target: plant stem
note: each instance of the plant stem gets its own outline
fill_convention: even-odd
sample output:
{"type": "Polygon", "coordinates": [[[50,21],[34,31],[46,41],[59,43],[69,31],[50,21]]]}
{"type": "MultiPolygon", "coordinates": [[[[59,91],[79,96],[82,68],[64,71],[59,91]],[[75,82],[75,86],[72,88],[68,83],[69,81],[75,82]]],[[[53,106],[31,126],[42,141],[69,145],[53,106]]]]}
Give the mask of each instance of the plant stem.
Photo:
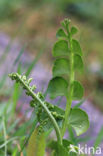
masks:
{"type": "MultiPolygon", "coordinates": [[[[5,117],[3,115],[3,124],[4,136],[4,143],[6,143],[7,140],[6,139],[7,135],[6,137],[6,128],[5,121],[5,117]]],[[[5,156],[7,156],[7,145],[5,144],[5,156]]]]}
{"type": "Polygon", "coordinates": [[[70,78],[69,82],[70,86],[69,89],[67,97],[66,95],[67,100],[65,112],[65,116],[62,128],[61,132],[62,136],[63,137],[65,133],[67,126],[68,122],[68,118],[70,113],[72,101],[72,96],[73,92],[72,83],[74,80],[74,66],[73,68],[74,64],[73,66],[74,62],[73,55],[72,45],[72,41],[71,37],[69,37],[70,49],[70,78]]]}
{"type": "Polygon", "coordinates": [[[57,139],[60,144],[62,144],[62,139],[60,130],[58,125],[55,119],[49,110],[46,106],[44,102],[42,101],[41,100],[28,86],[29,85],[26,85],[24,81],[20,78],[19,74],[16,73],[16,75],[21,83],[26,89],[28,91],[32,97],[33,98],[37,100],[43,108],[47,114],[51,121],[54,127],[56,133],[57,139]]]}

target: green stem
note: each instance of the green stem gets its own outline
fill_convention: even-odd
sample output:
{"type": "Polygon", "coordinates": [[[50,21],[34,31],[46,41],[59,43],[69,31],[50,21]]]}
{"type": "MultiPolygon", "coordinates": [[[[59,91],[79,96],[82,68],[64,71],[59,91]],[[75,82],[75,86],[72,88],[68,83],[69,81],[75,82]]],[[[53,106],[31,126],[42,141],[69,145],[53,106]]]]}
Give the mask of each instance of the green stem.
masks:
{"type": "Polygon", "coordinates": [[[72,101],[72,94],[73,92],[72,83],[74,80],[74,68],[73,70],[74,66],[73,68],[74,61],[73,56],[72,45],[72,41],[70,37],[69,41],[70,45],[70,78],[69,83],[70,85],[67,97],[66,96],[67,100],[65,112],[65,116],[62,128],[61,132],[62,136],[63,137],[65,133],[67,126],[68,122],[68,118],[70,113],[72,101]]]}
{"type": "MultiPolygon", "coordinates": [[[[7,139],[6,138],[6,130],[5,119],[3,115],[3,124],[4,136],[4,143],[6,143],[7,139]]],[[[7,156],[7,145],[5,144],[5,156],[7,156]]]]}
{"type": "Polygon", "coordinates": [[[42,101],[41,100],[32,90],[29,90],[31,89],[27,86],[29,85],[26,85],[24,81],[20,78],[19,74],[16,73],[17,76],[19,80],[26,89],[27,91],[28,89],[28,91],[32,97],[33,98],[37,100],[44,109],[45,111],[48,115],[48,116],[50,119],[54,127],[56,133],[57,139],[60,144],[62,144],[62,139],[60,130],[58,125],[55,119],[49,110],[46,106],[44,102],[42,101]]]}

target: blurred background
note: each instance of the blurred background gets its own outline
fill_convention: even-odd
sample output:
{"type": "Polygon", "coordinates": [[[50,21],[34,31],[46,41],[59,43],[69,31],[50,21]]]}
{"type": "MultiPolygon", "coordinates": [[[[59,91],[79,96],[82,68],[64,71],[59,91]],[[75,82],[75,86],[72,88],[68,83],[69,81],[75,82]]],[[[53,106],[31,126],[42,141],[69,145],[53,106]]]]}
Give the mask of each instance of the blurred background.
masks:
{"type": "MultiPolygon", "coordinates": [[[[3,149],[5,145],[2,148],[2,144],[4,144],[3,133],[3,128],[7,130],[7,138],[11,143],[10,139],[14,139],[15,151],[20,148],[19,143],[22,145],[24,140],[24,130],[32,124],[35,118],[33,118],[24,125],[24,121],[26,121],[30,117],[31,113],[27,113],[29,109],[28,99],[26,99],[18,85],[11,82],[8,77],[8,73],[15,71],[17,71],[20,73],[24,73],[28,76],[31,74],[34,79],[34,82],[37,86],[38,90],[45,90],[47,83],[51,78],[51,74],[53,58],[51,53],[53,45],[56,40],[56,31],[60,26],[60,22],[65,18],[71,19],[72,24],[78,27],[79,31],[76,37],[80,42],[83,52],[83,57],[85,66],[83,75],[78,75],[78,79],[82,82],[85,88],[84,105],[84,109],[89,113],[91,124],[90,128],[90,132],[95,130],[91,139],[93,142],[97,135],[103,133],[102,123],[103,125],[103,0],[49,0],[8,0],[0,0],[0,122],[3,124],[0,124],[0,145],[1,153],[3,153],[3,149]],[[19,137],[22,136],[22,140],[17,139],[15,142],[15,137],[19,137]],[[15,125],[12,116],[16,120],[15,125]],[[21,124],[23,128],[21,128],[20,130],[21,124]],[[18,131],[15,130],[19,129],[18,131]]],[[[12,148],[10,144],[8,144],[8,153],[12,151],[12,148]]],[[[83,141],[87,141],[88,139],[86,136],[83,141]]],[[[27,134],[25,130],[25,137],[29,134],[27,134]]],[[[89,136],[89,132],[85,135],[89,136]]]]}

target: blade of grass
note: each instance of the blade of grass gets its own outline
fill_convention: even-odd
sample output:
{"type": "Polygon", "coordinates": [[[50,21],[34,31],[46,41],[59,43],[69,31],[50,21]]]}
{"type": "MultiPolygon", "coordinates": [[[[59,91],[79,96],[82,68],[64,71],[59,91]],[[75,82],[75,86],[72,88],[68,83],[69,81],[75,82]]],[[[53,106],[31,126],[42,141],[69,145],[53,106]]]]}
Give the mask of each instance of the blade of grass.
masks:
{"type": "MultiPolygon", "coordinates": [[[[22,95],[22,90],[21,92],[19,86],[16,82],[14,85],[14,89],[12,97],[13,101],[12,113],[14,114],[16,109],[17,102],[20,97],[21,93],[22,95]]],[[[33,69],[40,58],[44,51],[43,49],[41,50],[40,51],[35,58],[31,63],[28,68],[25,75],[28,76],[29,76],[32,70],[33,69]]],[[[17,72],[20,73],[21,73],[21,65],[19,64],[17,72]]],[[[20,52],[19,59],[16,60],[18,61],[20,59],[21,55],[22,52],[23,54],[23,50],[20,52]]]]}
{"type": "Polygon", "coordinates": [[[6,72],[2,77],[0,83],[0,89],[3,87],[8,76],[8,74],[6,72]]]}
{"type": "Polygon", "coordinates": [[[60,106],[58,105],[60,105],[63,98],[62,95],[58,101],[57,101],[56,105],[60,106]]]}
{"type": "Polygon", "coordinates": [[[40,58],[44,52],[45,46],[39,51],[39,52],[32,62],[31,63],[28,68],[25,74],[27,77],[28,77],[33,69],[40,58]]]}
{"type": "MultiPolygon", "coordinates": [[[[21,148],[21,150],[18,154],[17,156],[21,156],[20,155],[24,148],[27,144],[30,137],[35,128],[37,124],[37,118],[35,117],[34,121],[33,119],[32,127],[29,134],[26,139],[25,142],[21,148]]],[[[35,111],[34,112],[31,116],[31,119],[33,114],[34,116],[35,111]]]]}
{"type": "MultiPolygon", "coordinates": [[[[13,101],[12,114],[14,114],[16,109],[17,102],[20,97],[21,93],[22,95],[22,90],[21,92],[19,86],[16,82],[14,85],[14,89],[12,97],[13,101]]],[[[28,68],[25,75],[28,76],[29,76],[32,70],[33,69],[40,58],[44,51],[44,47],[43,47],[32,62],[31,63],[28,68]]],[[[18,62],[24,51],[25,47],[25,45],[21,50],[19,54],[14,63],[14,64],[18,62]]],[[[18,67],[17,71],[20,75],[21,71],[21,64],[19,64],[18,67]]]]}
{"type": "Polygon", "coordinates": [[[12,99],[10,98],[7,103],[4,104],[4,107],[3,114],[7,116],[7,118],[10,114],[11,116],[11,112],[12,108],[11,109],[12,105],[11,107],[12,99]]]}
{"type": "Polygon", "coordinates": [[[37,120],[36,116],[35,115],[36,112],[34,111],[31,116],[30,118],[31,119],[26,122],[27,123],[24,122],[21,126],[14,134],[14,136],[19,136],[26,135],[26,131],[25,130],[29,128],[27,127],[30,127],[33,123],[36,124],[37,120]],[[24,134],[24,132],[25,132],[25,133],[24,134]]]}
{"type": "MultiPolygon", "coordinates": [[[[14,89],[12,97],[13,101],[13,105],[12,109],[13,107],[12,111],[13,115],[16,109],[17,102],[20,97],[20,96],[22,93],[23,92],[19,90],[19,86],[16,82],[14,85],[14,89]]],[[[44,51],[42,50],[40,50],[40,51],[32,62],[29,66],[26,72],[26,76],[29,76],[32,70],[35,66],[41,56],[42,55],[44,51]]],[[[21,70],[21,65],[19,64],[17,71],[19,74],[21,71],[20,68],[21,70]]],[[[21,54],[23,51],[23,49],[20,53],[19,58],[20,60],[21,54]]]]}
{"type": "Polygon", "coordinates": [[[85,101],[89,99],[90,95],[91,97],[93,93],[91,94],[85,98],[84,98],[73,107],[75,108],[79,108],[85,101]]]}
{"type": "Polygon", "coordinates": [[[74,108],[78,108],[87,100],[83,98],[80,102],[75,105],[74,108]]]}
{"type": "Polygon", "coordinates": [[[6,48],[3,53],[3,54],[0,59],[0,66],[2,64],[8,55],[10,51],[10,49],[13,44],[14,38],[21,33],[25,25],[26,19],[29,17],[30,13],[26,14],[28,15],[24,15],[24,17],[22,21],[19,25],[16,30],[13,34],[11,39],[6,47],[6,48]]]}
{"type": "Polygon", "coordinates": [[[103,126],[102,126],[99,133],[98,134],[98,135],[94,143],[94,147],[96,151],[96,148],[100,145],[103,140],[103,126]]]}
{"type": "Polygon", "coordinates": [[[31,135],[35,128],[35,124],[33,125],[32,126],[32,127],[30,131],[29,135],[26,139],[24,144],[21,148],[21,150],[18,154],[17,156],[19,156],[23,150],[24,148],[27,144],[31,135]]]}
{"type": "Polygon", "coordinates": [[[7,130],[7,134],[8,134],[13,130],[15,130],[13,129],[17,126],[21,119],[16,119],[16,121],[12,124],[10,126],[7,130]]]}
{"type": "MultiPolygon", "coordinates": [[[[6,136],[7,138],[6,129],[5,117],[3,115],[3,119],[2,122],[3,126],[4,138],[4,143],[7,141],[6,136]]],[[[7,144],[5,144],[5,156],[7,156],[7,144]]]]}
{"type": "Polygon", "coordinates": [[[76,145],[76,138],[73,131],[72,127],[69,127],[68,125],[69,138],[69,139],[72,143],[76,145]]]}
{"type": "Polygon", "coordinates": [[[0,65],[3,63],[7,56],[10,50],[12,44],[12,40],[10,40],[10,41],[6,47],[0,59],[0,65]]]}
{"type": "MultiPolygon", "coordinates": [[[[91,136],[86,136],[82,138],[76,138],[76,142],[77,144],[81,142],[85,143],[86,142],[90,140],[91,140],[91,136]]],[[[94,139],[93,137],[92,139],[94,139]]]]}
{"type": "Polygon", "coordinates": [[[14,65],[16,65],[19,61],[22,55],[23,54],[26,47],[26,45],[24,45],[21,49],[13,64],[14,65]]]}
{"type": "MultiPolygon", "coordinates": [[[[21,94],[22,94],[22,90],[21,92],[19,86],[16,82],[14,85],[14,89],[12,97],[13,103],[12,110],[12,114],[13,116],[16,110],[16,107],[18,100],[19,99],[21,94]]],[[[32,62],[29,66],[26,72],[26,76],[29,76],[32,70],[33,69],[40,58],[44,51],[43,49],[41,50],[40,51],[32,62]]],[[[22,54],[23,54],[24,48],[20,51],[20,52],[16,60],[15,61],[16,64],[19,60],[22,54]]],[[[19,64],[18,67],[17,71],[20,75],[21,71],[21,64],[19,64]]]]}
{"type": "MultiPolygon", "coordinates": [[[[0,149],[6,146],[6,145],[14,140],[18,139],[20,137],[13,137],[13,138],[6,140],[4,144],[0,145],[0,149]]],[[[7,155],[6,154],[6,156],[7,156],[7,155]]]]}
{"type": "Polygon", "coordinates": [[[45,99],[48,93],[48,89],[47,88],[43,95],[45,97],[45,99]]]}

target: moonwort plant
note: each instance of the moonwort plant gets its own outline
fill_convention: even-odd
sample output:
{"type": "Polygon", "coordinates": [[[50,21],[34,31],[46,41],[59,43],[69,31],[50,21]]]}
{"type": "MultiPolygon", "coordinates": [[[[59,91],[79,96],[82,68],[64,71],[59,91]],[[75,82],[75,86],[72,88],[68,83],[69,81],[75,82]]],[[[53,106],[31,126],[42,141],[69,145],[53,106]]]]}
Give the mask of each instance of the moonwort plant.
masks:
{"type": "Polygon", "coordinates": [[[27,148],[27,156],[44,156],[45,152],[46,145],[45,142],[45,133],[49,130],[55,130],[57,141],[51,141],[48,146],[51,150],[51,155],[54,156],[63,156],[78,155],[78,147],[74,145],[71,141],[72,140],[63,139],[63,138],[68,127],[75,131],[76,135],[78,136],[86,132],[89,126],[89,123],[88,116],[85,111],[79,108],[74,107],[70,107],[72,106],[72,101],[75,100],[80,100],[83,96],[84,91],[83,87],[80,82],[75,79],[76,77],[76,73],[77,71],[81,72],[83,71],[83,67],[82,52],[79,42],[73,37],[77,32],[77,28],[73,26],[70,25],[70,20],[66,19],[61,23],[62,27],[58,30],[56,35],[58,39],[58,41],[54,44],[52,53],[55,58],[52,71],[53,75],[53,77],[49,82],[47,90],[47,92],[52,100],[59,96],[64,96],[66,99],[66,106],[65,110],[61,108],[46,101],[42,93],[40,92],[36,93],[33,91],[37,88],[36,87],[35,85],[31,86],[30,83],[32,79],[33,78],[27,79],[25,75],[20,75],[17,73],[13,73],[9,74],[10,78],[18,83],[22,86],[25,91],[27,95],[32,97],[32,100],[30,102],[30,106],[34,108],[36,113],[37,119],[39,124],[32,134],[29,140],[27,148]]]}

